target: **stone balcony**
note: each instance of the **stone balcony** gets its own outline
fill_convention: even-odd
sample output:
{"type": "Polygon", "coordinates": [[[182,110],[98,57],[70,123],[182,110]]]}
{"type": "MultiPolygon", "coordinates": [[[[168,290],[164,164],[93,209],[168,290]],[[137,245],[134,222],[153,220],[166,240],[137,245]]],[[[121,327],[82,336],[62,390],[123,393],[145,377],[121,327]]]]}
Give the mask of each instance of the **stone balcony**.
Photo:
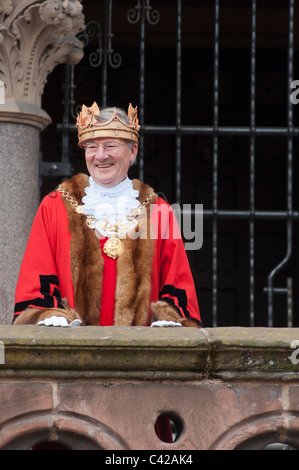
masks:
{"type": "Polygon", "coordinates": [[[0,449],[28,449],[40,442],[58,442],[68,449],[137,450],[158,450],[258,449],[265,448],[268,444],[280,442],[299,449],[299,329],[242,328],[238,327],[213,329],[124,327],[82,327],[60,328],[0,325],[0,384],[1,396],[0,419],[0,449]],[[161,440],[155,432],[155,422],[160,415],[166,415],[172,419],[174,442],[168,443],[161,440]]]}

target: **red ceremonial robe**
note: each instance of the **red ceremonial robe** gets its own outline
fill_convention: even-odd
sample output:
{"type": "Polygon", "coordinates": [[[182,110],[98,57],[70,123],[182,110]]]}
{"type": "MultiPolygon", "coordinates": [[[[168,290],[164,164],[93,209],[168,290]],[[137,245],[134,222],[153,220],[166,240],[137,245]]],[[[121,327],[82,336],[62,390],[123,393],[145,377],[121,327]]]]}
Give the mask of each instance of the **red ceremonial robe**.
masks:
{"type": "Polygon", "coordinates": [[[72,201],[76,201],[80,205],[85,194],[84,189],[88,184],[88,175],[79,174],[61,185],[66,193],[55,191],[44,198],[36,214],[21,267],[15,295],[15,309],[14,324],[27,323],[35,324],[42,319],[53,315],[64,316],[70,321],[78,317],[87,325],[125,325],[146,326],[155,320],[164,320],[181,322],[183,326],[202,326],[195,288],[187,257],[175,217],[169,205],[161,198],[156,195],[150,187],[138,180],[133,180],[134,189],[139,189],[139,202],[143,202],[151,193],[151,200],[145,207],[143,214],[137,218],[140,228],[134,239],[132,237],[122,240],[124,250],[116,261],[103,254],[102,247],[105,241],[100,241],[93,230],[87,226],[85,214],[78,214],[72,201]]]}

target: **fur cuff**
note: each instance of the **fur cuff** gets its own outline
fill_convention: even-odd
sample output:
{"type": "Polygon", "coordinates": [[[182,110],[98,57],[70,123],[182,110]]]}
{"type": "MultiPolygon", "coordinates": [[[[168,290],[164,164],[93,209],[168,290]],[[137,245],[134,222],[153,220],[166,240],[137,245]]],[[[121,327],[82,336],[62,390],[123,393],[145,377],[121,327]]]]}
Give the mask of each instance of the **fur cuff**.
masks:
{"type": "Polygon", "coordinates": [[[193,320],[189,318],[182,318],[173,307],[164,301],[158,301],[151,304],[152,317],[151,322],[164,320],[169,321],[180,323],[185,327],[193,327],[200,328],[200,326],[193,320]]]}
{"type": "Polygon", "coordinates": [[[69,323],[76,319],[80,319],[82,321],[80,317],[75,310],[70,308],[66,301],[63,299],[62,303],[65,305],[65,309],[59,308],[39,309],[41,308],[28,308],[18,315],[14,321],[13,325],[30,324],[36,324],[41,321],[45,319],[55,315],[55,316],[62,317],[66,318],[69,323]]]}

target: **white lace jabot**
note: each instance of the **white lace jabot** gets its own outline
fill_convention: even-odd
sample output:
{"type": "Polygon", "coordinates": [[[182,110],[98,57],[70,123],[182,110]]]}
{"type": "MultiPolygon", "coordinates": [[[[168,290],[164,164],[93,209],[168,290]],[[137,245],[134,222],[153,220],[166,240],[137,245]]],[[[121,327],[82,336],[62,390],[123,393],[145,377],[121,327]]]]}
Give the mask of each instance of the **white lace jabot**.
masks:
{"type": "MultiPolygon", "coordinates": [[[[125,222],[127,217],[133,209],[137,208],[140,204],[137,198],[139,195],[139,191],[133,189],[133,183],[128,177],[123,181],[117,185],[112,187],[105,187],[98,184],[94,181],[92,177],[89,177],[89,185],[85,189],[86,196],[82,197],[82,207],[83,213],[87,216],[93,216],[101,223],[105,222],[105,220],[109,220],[110,223],[115,223],[125,222]]],[[[98,230],[104,237],[108,236],[104,230],[98,230]]]]}

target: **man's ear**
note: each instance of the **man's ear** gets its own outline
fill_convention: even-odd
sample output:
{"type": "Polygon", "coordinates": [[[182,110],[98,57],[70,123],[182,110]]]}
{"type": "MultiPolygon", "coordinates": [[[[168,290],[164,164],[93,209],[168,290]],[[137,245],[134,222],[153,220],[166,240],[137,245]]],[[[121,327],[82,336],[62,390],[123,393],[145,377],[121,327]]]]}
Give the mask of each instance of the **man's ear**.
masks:
{"type": "Polygon", "coordinates": [[[137,143],[133,143],[132,147],[130,149],[130,160],[132,163],[135,159],[137,155],[138,151],[138,145],[137,143]]]}

